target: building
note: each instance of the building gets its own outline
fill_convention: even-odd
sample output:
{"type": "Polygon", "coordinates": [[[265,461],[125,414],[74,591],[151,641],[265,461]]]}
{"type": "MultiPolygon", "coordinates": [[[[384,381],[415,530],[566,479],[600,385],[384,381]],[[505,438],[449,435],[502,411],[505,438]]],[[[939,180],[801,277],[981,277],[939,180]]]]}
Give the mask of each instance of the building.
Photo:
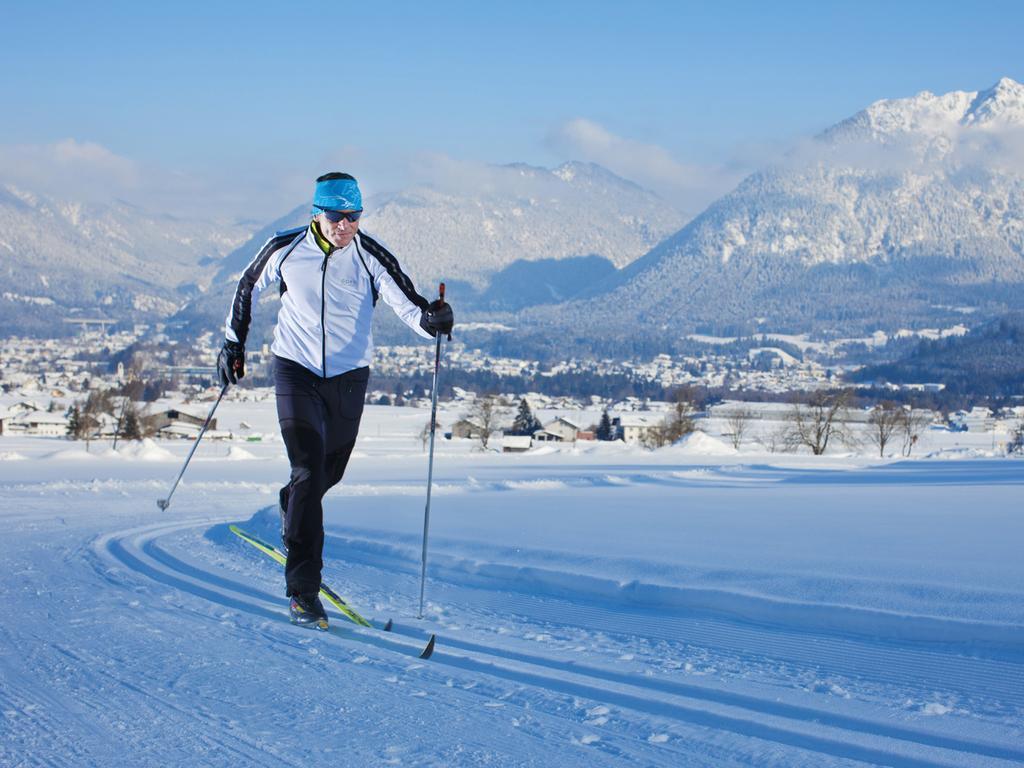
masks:
{"type": "Polygon", "coordinates": [[[502,442],[502,451],[508,453],[516,453],[528,451],[532,446],[532,437],[529,435],[504,435],[502,442]]]}
{"type": "Polygon", "coordinates": [[[24,435],[62,437],[67,436],[69,420],[63,414],[38,411],[22,417],[11,424],[12,430],[17,425],[24,435]]]}
{"type": "Polygon", "coordinates": [[[22,401],[12,405],[4,412],[0,414],[0,435],[7,434],[13,434],[39,436],[66,436],[68,427],[68,418],[62,414],[43,410],[35,402],[22,401]]]}
{"type": "MultiPolygon", "coordinates": [[[[206,417],[193,414],[177,409],[171,408],[145,416],[147,421],[155,431],[160,432],[171,426],[188,428],[192,427],[196,432],[205,423],[206,417]]],[[[212,419],[209,426],[209,430],[216,430],[216,419],[212,419]]]]}
{"type": "Polygon", "coordinates": [[[627,443],[639,443],[648,437],[652,431],[659,429],[663,426],[663,415],[648,413],[627,413],[616,417],[611,421],[616,439],[620,439],[627,443]]]}
{"type": "Polygon", "coordinates": [[[454,423],[450,432],[447,436],[458,438],[463,438],[478,439],[481,435],[483,431],[482,427],[465,419],[460,419],[454,423]]]}
{"type": "Polygon", "coordinates": [[[575,442],[580,428],[575,424],[564,418],[558,417],[533,433],[533,438],[540,442],[575,442]]]}

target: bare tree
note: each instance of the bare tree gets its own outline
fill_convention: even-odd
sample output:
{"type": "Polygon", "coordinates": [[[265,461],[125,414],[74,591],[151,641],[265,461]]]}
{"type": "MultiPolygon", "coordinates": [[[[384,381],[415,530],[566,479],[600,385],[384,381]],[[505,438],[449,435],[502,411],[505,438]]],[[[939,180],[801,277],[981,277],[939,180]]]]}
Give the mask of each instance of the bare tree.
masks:
{"type": "Polygon", "coordinates": [[[909,457],[921,434],[933,421],[932,412],[916,410],[908,406],[901,411],[900,429],[903,439],[903,448],[902,452],[905,457],[909,457]]]}
{"type": "Polygon", "coordinates": [[[696,430],[694,418],[697,409],[692,392],[687,387],[676,391],[672,408],[666,421],[668,442],[673,443],[696,430]]]}
{"type": "Polygon", "coordinates": [[[762,442],[770,453],[790,452],[795,449],[795,446],[791,445],[789,435],[789,425],[784,423],[763,434],[762,442]]]}
{"type": "Polygon", "coordinates": [[[789,444],[795,447],[805,446],[811,450],[814,455],[821,455],[825,453],[830,442],[836,439],[846,442],[852,442],[852,437],[844,421],[850,392],[844,390],[836,393],[816,392],[811,394],[806,404],[794,401],[788,416],[788,426],[787,437],[789,444]]]}
{"type": "Polygon", "coordinates": [[[131,401],[130,397],[123,397],[121,407],[119,411],[117,424],[115,430],[112,448],[116,451],[118,440],[122,435],[122,431],[126,420],[128,408],[131,401]]]}
{"type": "Polygon", "coordinates": [[[892,401],[883,401],[874,407],[868,417],[868,437],[871,443],[879,449],[879,455],[884,458],[886,448],[901,430],[904,420],[904,412],[902,408],[892,401]]]}
{"type": "Polygon", "coordinates": [[[663,447],[669,443],[667,436],[667,431],[664,425],[659,425],[644,430],[639,433],[638,442],[645,449],[652,450],[663,447]]]}
{"type": "Polygon", "coordinates": [[[732,410],[727,416],[726,423],[730,431],[729,435],[733,447],[738,450],[754,416],[754,412],[749,407],[743,406],[732,410]]]}
{"type": "Polygon", "coordinates": [[[90,392],[84,402],[74,404],[72,413],[73,417],[71,435],[75,439],[84,439],[86,443],[86,450],[89,450],[90,442],[101,423],[101,415],[109,413],[112,406],[109,391],[95,390],[90,392]]]}
{"type": "Polygon", "coordinates": [[[696,427],[694,420],[696,409],[689,390],[684,388],[677,391],[671,409],[661,425],[645,431],[640,438],[640,442],[645,448],[652,449],[658,448],[675,443],[683,437],[695,431],[696,427]]]}
{"type": "Polygon", "coordinates": [[[478,436],[482,450],[486,450],[492,433],[498,429],[499,423],[506,417],[507,407],[502,399],[496,395],[490,394],[478,397],[473,403],[465,418],[480,429],[478,436]]]}
{"type": "MultiPolygon", "coordinates": [[[[431,420],[428,419],[425,423],[419,435],[419,438],[422,444],[423,451],[426,452],[427,446],[429,442],[431,433],[431,420]]],[[[441,430],[442,426],[440,422],[436,420],[435,416],[435,432],[441,430]]]]}

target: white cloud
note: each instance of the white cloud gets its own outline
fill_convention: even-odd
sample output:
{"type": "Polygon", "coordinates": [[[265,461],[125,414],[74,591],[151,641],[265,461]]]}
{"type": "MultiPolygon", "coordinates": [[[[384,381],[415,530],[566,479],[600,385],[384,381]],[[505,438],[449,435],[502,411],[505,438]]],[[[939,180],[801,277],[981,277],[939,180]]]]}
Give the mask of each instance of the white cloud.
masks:
{"type": "Polygon", "coordinates": [[[379,194],[388,194],[419,187],[427,187],[443,193],[484,197],[491,195],[502,196],[510,195],[537,196],[548,190],[555,194],[562,181],[542,171],[537,174],[527,173],[525,165],[521,169],[456,158],[441,152],[376,153],[347,148],[333,153],[322,167],[327,170],[341,170],[353,173],[359,180],[364,199],[370,199],[379,194]]]}
{"type": "Polygon", "coordinates": [[[826,167],[839,171],[850,170],[886,176],[908,173],[923,175],[964,172],[1005,173],[1019,175],[1024,162],[1024,129],[1014,125],[994,125],[976,126],[953,123],[934,130],[921,129],[882,137],[858,131],[827,132],[818,137],[802,139],[771,164],[777,168],[799,171],[815,166],[826,167]]]}
{"type": "Polygon", "coordinates": [[[140,180],[140,169],[133,161],[117,155],[99,144],[69,139],[46,145],[0,145],[0,178],[52,196],[68,199],[100,200],[108,197],[116,190],[127,190],[137,186],[140,180]]]}
{"type": "Polygon", "coordinates": [[[697,213],[713,200],[730,190],[748,173],[749,169],[716,164],[700,165],[681,163],[664,147],[618,136],[596,122],[583,118],[575,118],[555,128],[548,134],[548,144],[556,151],[566,154],[569,158],[595,162],[622,176],[649,188],[692,213],[697,213]]]}
{"type": "Polygon", "coordinates": [[[50,144],[20,145],[0,145],[0,186],[5,183],[58,200],[102,204],[123,200],[151,212],[165,212],[174,215],[212,220],[244,217],[258,220],[280,216],[292,207],[300,189],[293,179],[274,178],[272,171],[248,167],[237,170],[213,169],[207,177],[143,164],[114,152],[98,143],[68,138],[50,144]]]}

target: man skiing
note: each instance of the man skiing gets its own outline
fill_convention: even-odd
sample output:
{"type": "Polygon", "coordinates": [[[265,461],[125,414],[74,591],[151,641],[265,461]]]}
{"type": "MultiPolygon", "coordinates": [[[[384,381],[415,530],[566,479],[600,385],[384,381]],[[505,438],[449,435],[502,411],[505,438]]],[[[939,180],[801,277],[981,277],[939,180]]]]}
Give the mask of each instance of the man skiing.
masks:
{"type": "Polygon", "coordinates": [[[324,539],[322,497],[342,478],[358,433],[373,351],[371,323],[374,306],[381,297],[410,328],[427,339],[451,332],[454,322],[452,307],[441,299],[429,302],[418,293],[396,259],[380,242],[358,228],[363,207],[357,180],[346,173],[327,173],[316,180],[310,225],[275,234],[263,245],[240,278],[226,321],[224,346],[218,357],[218,373],[223,387],[244,377],[244,358],[253,301],[273,282],[280,281],[281,302],[272,346],[278,419],[291,468],[290,479],[279,495],[283,543],[287,553],[285,572],[291,620],[294,624],[327,629],[327,617],[319,597],[324,539]]]}

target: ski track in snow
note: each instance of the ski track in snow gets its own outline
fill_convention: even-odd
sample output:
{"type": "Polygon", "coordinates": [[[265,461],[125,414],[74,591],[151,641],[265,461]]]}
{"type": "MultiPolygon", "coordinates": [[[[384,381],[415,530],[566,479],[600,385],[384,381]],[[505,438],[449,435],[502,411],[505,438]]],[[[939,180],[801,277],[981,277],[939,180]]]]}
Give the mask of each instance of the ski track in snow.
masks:
{"type": "MultiPolygon", "coordinates": [[[[514,685],[513,691],[500,692],[493,682],[486,688],[497,701],[487,701],[484,705],[529,706],[537,713],[553,703],[538,700],[537,692],[568,696],[575,700],[600,701],[622,712],[652,716],[672,722],[741,734],[820,753],[824,757],[908,766],[960,765],[941,753],[949,750],[984,758],[1024,760],[1024,751],[840,714],[697,685],[667,681],[509,649],[443,635],[431,667],[449,667],[478,677],[498,678],[514,685]]],[[[124,531],[98,539],[94,548],[99,560],[106,560],[163,585],[259,620],[275,621],[281,612],[279,596],[189,564],[167,552],[160,540],[184,530],[208,527],[207,520],[124,531]]],[[[902,671],[905,685],[930,672],[950,687],[949,669],[935,664],[943,660],[940,654],[915,653],[899,649],[855,649],[855,644],[838,640],[831,649],[817,650],[816,661],[835,665],[844,658],[853,673],[863,673],[862,667],[902,671]]],[[[415,638],[413,645],[346,625],[336,618],[334,632],[375,649],[414,655],[425,634],[407,624],[396,627],[398,638],[415,638]]],[[[990,687],[1006,680],[1006,671],[977,662],[965,677],[990,687]]],[[[609,616],[593,618],[589,630],[623,623],[609,612],[609,616]]],[[[728,630],[720,630],[699,639],[720,647],[728,630]]],[[[612,736],[588,734],[581,738],[581,744],[595,744],[612,736]]],[[[572,610],[561,618],[585,622],[587,611],[572,610]]],[[[611,741],[604,748],[621,756],[628,751],[611,741]]],[[[794,658],[806,648],[772,649],[794,658]]],[[[590,728],[604,731],[609,719],[601,716],[590,728]]],[[[1024,694],[1020,690],[1003,692],[1019,700],[1024,694]]],[[[731,645],[747,645],[742,638],[732,638],[731,645]]],[[[793,638],[791,645],[807,645],[793,638]]],[[[553,717],[561,709],[556,702],[553,717]]]]}
{"type": "MultiPolygon", "coordinates": [[[[188,490],[215,500],[209,511],[198,498],[156,521],[134,509],[164,485],[148,480],[66,481],[44,484],[27,481],[0,486],[6,504],[16,499],[20,511],[1,514],[31,546],[7,551],[10,571],[0,590],[7,604],[30,608],[23,622],[10,615],[0,627],[0,765],[115,765],[130,755],[132,764],[280,765],[341,764],[471,765],[816,766],[888,765],[922,768],[1024,765],[1022,657],[1008,640],[988,648],[889,640],[780,621],[773,625],[747,613],[680,605],[660,609],[623,593],[578,592],[588,581],[553,566],[542,577],[439,553],[432,569],[426,621],[414,621],[419,562],[406,544],[381,531],[328,526],[325,580],[379,625],[386,616],[397,616],[393,634],[357,628],[331,611],[331,632],[315,633],[288,625],[280,569],[226,532],[240,505],[266,498],[267,484],[196,482],[188,490]],[[98,536],[76,526],[73,513],[53,515],[54,503],[83,504],[93,497],[108,500],[110,519],[98,536]],[[415,658],[428,632],[438,632],[438,648],[429,662],[415,658]]],[[[626,492],[636,486],[693,483],[738,487],[754,482],[789,485],[829,482],[825,475],[767,468],[707,472],[631,471],[607,466],[591,475],[551,474],[540,479],[494,478],[452,484],[452,493],[558,494],[568,487],[626,492]]],[[[272,541],[274,510],[264,510],[241,524],[272,541]]],[[[929,617],[902,616],[902,627],[925,626],[916,639],[927,637],[929,617]]],[[[406,495],[399,482],[383,489],[391,495],[406,495]]],[[[911,484],[927,481],[923,472],[906,476],[911,484]]]]}

